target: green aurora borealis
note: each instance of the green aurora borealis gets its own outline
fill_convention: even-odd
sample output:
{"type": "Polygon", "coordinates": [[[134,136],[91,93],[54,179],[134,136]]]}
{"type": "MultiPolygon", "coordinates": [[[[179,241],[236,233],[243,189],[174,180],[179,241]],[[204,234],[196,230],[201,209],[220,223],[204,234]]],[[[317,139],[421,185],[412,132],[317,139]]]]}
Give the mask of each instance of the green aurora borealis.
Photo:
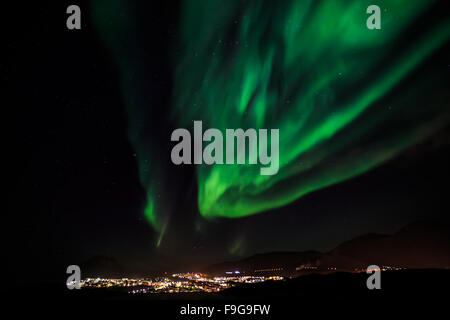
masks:
{"type": "MultiPolygon", "coordinates": [[[[427,70],[419,76],[415,72],[433,53],[447,42],[450,36],[450,20],[436,21],[412,38],[410,28],[420,28],[419,15],[433,2],[428,0],[354,1],[343,0],[225,1],[216,0],[200,1],[185,0],[182,6],[179,29],[180,36],[174,44],[173,64],[175,69],[171,121],[177,125],[191,130],[193,120],[202,120],[205,128],[270,128],[278,128],[280,132],[280,168],[278,174],[271,176],[259,175],[260,166],[244,165],[197,165],[199,211],[203,217],[242,217],[283,206],[309,193],[346,180],[363,173],[395,156],[410,146],[423,140],[449,122],[448,106],[441,103],[443,97],[428,94],[440,77],[440,70],[427,70]],[[381,30],[368,30],[366,26],[366,7],[375,3],[381,7],[381,30]]],[[[142,135],[152,102],[142,99],[141,93],[152,88],[136,88],[135,83],[145,75],[139,73],[139,66],[145,58],[127,34],[137,32],[129,15],[122,14],[128,10],[125,1],[93,1],[93,20],[118,66],[129,125],[128,136],[136,151],[141,183],[147,191],[146,217],[160,235],[157,243],[159,247],[171,211],[158,195],[170,191],[170,186],[164,186],[164,170],[172,164],[161,163],[161,157],[156,156],[154,142],[142,135]],[[111,15],[115,23],[111,28],[111,15]]]]}

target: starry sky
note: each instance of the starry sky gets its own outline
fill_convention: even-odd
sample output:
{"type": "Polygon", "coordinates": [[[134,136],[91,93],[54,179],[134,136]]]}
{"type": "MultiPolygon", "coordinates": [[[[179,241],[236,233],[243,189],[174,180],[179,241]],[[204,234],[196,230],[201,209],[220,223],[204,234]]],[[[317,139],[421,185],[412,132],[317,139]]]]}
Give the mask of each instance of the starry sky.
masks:
{"type": "Polygon", "coordinates": [[[285,1],[281,4],[253,1],[173,1],[169,3],[112,1],[81,1],[82,30],[70,31],[65,28],[65,8],[72,3],[44,4],[27,12],[11,6],[5,45],[10,55],[1,63],[8,133],[7,171],[12,174],[7,202],[8,218],[5,224],[12,231],[8,253],[15,273],[26,272],[31,260],[42,276],[57,277],[70,264],[78,264],[97,255],[113,257],[133,271],[196,266],[276,250],[328,250],[344,241],[368,232],[392,233],[411,221],[422,219],[446,219],[449,206],[446,199],[450,154],[449,102],[449,21],[442,1],[378,1],[382,11],[382,30],[370,31],[365,27],[365,0],[343,5],[346,1],[285,1]],[[170,160],[170,134],[177,127],[192,129],[192,120],[203,120],[206,127],[225,128],[280,128],[280,172],[273,176],[259,176],[259,166],[174,166],[170,160]]]}

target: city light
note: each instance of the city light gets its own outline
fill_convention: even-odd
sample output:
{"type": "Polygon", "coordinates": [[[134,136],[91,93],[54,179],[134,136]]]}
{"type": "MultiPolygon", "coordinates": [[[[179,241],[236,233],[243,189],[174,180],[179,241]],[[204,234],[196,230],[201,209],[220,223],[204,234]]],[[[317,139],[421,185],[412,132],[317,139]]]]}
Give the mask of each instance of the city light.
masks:
{"type": "Polygon", "coordinates": [[[81,281],[81,288],[129,288],[128,293],[133,294],[170,293],[203,292],[218,292],[232,287],[239,284],[250,283],[257,283],[272,280],[283,280],[284,278],[280,276],[240,276],[240,272],[236,270],[233,275],[210,277],[201,273],[177,273],[167,277],[145,278],[88,278],[81,281]]]}

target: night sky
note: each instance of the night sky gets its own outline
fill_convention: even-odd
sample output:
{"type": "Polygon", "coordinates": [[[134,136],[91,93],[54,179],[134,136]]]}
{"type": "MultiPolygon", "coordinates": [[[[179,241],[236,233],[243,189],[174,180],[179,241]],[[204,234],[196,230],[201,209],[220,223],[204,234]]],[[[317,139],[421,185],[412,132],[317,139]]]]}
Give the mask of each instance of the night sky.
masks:
{"type": "MultiPolygon", "coordinates": [[[[19,6],[7,8],[3,45],[8,57],[1,60],[5,138],[7,219],[3,225],[7,250],[4,254],[13,275],[36,274],[39,279],[60,279],[69,264],[80,264],[97,255],[113,257],[132,272],[198,266],[275,250],[329,250],[342,242],[369,232],[393,233],[411,221],[449,219],[448,186],[450,155],[449,102],[450,65],[448,13],[443,8],[444,0],[425,7],[419,0],[403,11],[396,11],[385,1],[380,6],[406,15],[401,19],[391,16],[396,32],[380,40],[367,39],[367,33],[355,29],[345,38],[318,36],[313,31],[322,15],[331,19],[336,11],[315,5],[310,9],[311,17],[304,21],[304,46],[283,46],[278,33],[287,29],[285,17],[293,11],[285,5],[231,5],[204,13],[199,2],[189,8],[178,2],[139,1],[125,6],[122,1],[77,2],[82,11],[82,30],[66,30],[66,9],[72,2],[60,1],[24,9],[19,6]],[[192,128],[192,120],[204,120],[208,127],[280,127],[280,157],[290,158],[280,165],[280,173],[265,180],[246,167],[215,167],[175,166],[170,159],[170,132],[179,127],[192,128]],[[246,100],[241,96],[243,83],[247,83],[260,104],[236,115],[228,107],[228,99],[246,100]],[[324,138],[315,135],[333,112],[353,115],[324,138]],[[304,112],[312,112],[302,128],[293,129],[290,121],[302,118],[304,112]],[[298,58],[298,70],[281,66],[298,58]],[[239,26],[249,21],[250,38],[239,26]],[[217,183],[207,179],[213,170],[220,178],[217,183]],[[264,72],[265,63],[272,63],[270,76],[264,72]],[[315,164],[311,169],[302,167],[302,161],[315,164]],[[308,97],[314,89],[320,97],[308,97]],[[222,186],[226,192],[215,195],[222,186]]],[[[323,32],[340,28],[324,25],[323,32]]]]}

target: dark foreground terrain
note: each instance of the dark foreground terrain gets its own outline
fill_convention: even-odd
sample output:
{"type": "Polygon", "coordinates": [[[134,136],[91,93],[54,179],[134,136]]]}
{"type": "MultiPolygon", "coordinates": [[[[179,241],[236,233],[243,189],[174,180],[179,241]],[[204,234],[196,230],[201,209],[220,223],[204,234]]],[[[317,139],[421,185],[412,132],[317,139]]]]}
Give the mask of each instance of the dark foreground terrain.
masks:
{"type": "MultiPolygon", "coordinates": [[[[217,309],[222,309],[227,304],[271,304],[270,316],[260,315],[255,318],[277,318],[285,315],[317,313],[326,314],[337,312],[356,315],[366,309],[373,313],[382,314],[388,310],[395,310],[401,314],[412,314],[417,308],[429,310],[432,314],[438,309],[445,307],[449,300],[448,287],[450,283],[450,270],[434,269],[406,270],[381,272],[381,290],[368,290],[366,286],[367,273],[334,273],[325,275],[317,274],[306,275],[289,280],[248,285],[244,285],[217,293],[161,294],[131,295],[119,289],[93,289],[67,290],[64,285],[32,286],[10,291],[9,299],[24,302],[33,308],[25,310],[54,310],[55,306],[61,306],[81,312],[120,313],[146,310],[152,314],[161,312],[166,315],[167,319],[178,318],[195,319],[208,317],[204,315],[180,316],[180,311],[183,306],[213,306],[217,309]]],[[[215,314],[212,318],[221,318],[225,315],[215,314]]]]}

